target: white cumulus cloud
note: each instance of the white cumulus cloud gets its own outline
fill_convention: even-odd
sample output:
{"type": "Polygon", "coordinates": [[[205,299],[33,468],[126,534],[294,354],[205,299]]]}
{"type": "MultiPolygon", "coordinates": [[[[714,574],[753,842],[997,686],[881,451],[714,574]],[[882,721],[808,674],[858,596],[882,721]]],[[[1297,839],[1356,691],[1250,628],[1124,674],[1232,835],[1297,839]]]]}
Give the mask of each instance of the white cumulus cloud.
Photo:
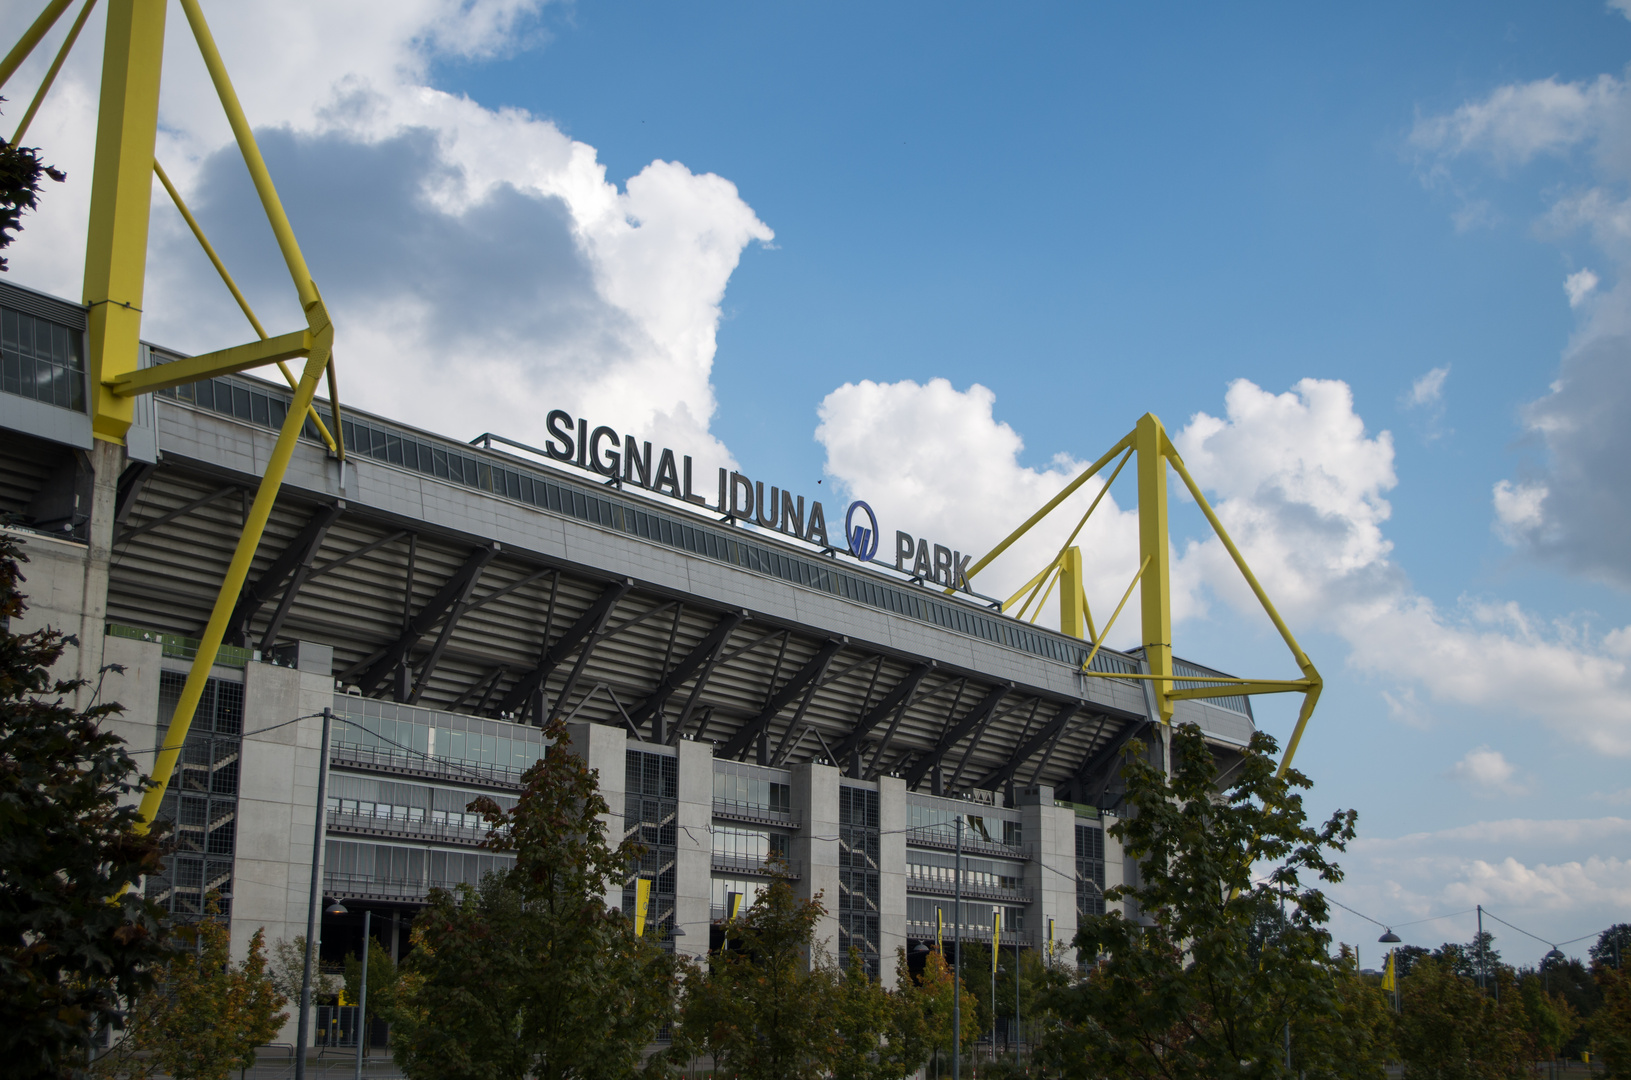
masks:
{"type": "MultiPolygon", "coordinates": [[[[618,186],[587,143],[569,138],[550,120],[513,108],[495,109],[433,86],[430,71],[441,60],[479,61],[540,45],[540,0],[410,0],[385,7],[360,0],[273,5],[205,4],[212,29],[335,322],[341,387],[354,403],[454,435],[493,430],[530,441],[541,440],[543,411],[558,406],[706,457],[730,459],[708,428],[716,404],[710,379],[724,291],[745,247],[774,237],[728,179],[657,160],[618,186]]],[[[158,154],[273,333],[300,322],[290,287],[184,18],[172,11],[167,36],[158,154]]],[[[15,247],[14,279],[73,297],[78,293],[102,31],[90,26],[29,138],[70,171],[70,184],[52,192],[15,247]]],[[[245,340],[249,330],[172,208],[155,201],[144,336],[193,352],[245,340]]],[[[0,2],[12,25],[32,14],[29,4],[0,2]]],[[[36,57],[18,78],[26,86],[44,61],[36,57]]]]}
{"type": "Polygon", "coordinates": [[[1599,277],[1587,267],[1565,277],[1564,288],[1571,308],[1577,307],[1595,290],[1599,283],[1599,277]]]}
{"type": "Polygon", "coordinates": [[[1441,401],[1445,382],[1450,372],[1450,366],[1435,367],[1412,382],[1411,388],[1406,398],[1406,404],[1411,407],[1417,407],[1437,404],[1441,401]]]}
{"type": "Polygon", "coordinates": [[[1493,501],[1498,530],[1512,545],[1555,561],[1574,574],[1631,588],[1631,549],[1619,540],[1631,526],[1631,478],[1622,465],[1631,449],[1631,430],[1622,420],[1631,408],[1631,292],[1623,272],[1631,263],[1631,98],[1625,78],[1605,73],[1593,79],[1565,82],[1552,78],[1502,86],[1445,114],[1418,118],[1410,141],[1430,161],[1429,175],[1442,178],[1454,167],[1464,180],[1482,161],[1504,178],[1517,166],[1543,155],[1563,161],[1569,170],[1564,182],[1549,181],[1539,194],[1550,204],[1537,223],[1540,235],[1564,241],[1582,232],[1619,274],[1581,268],[1565,277],[1564,292],[1581,319],[1549,393],[1524,409],[1521,422],[1546,453],[1540,475],[1524,482],[1503,481],[1495,487],[1493,501]],[[1604,275],[1620,284],[1601,288],[1604,275]]]}
{"type": "MultiPolygon", "coordinates": [[[[1349,643],[1348,665],[1381,683],[1398,715],[1425,725],[1435,704],[1494,707],[1536,719],[1607,754],[1631,754],[1631,677],[1620,631],[1597,637],[1567,621],[1547,622],[1513,604],[1466,599],[1446,610],[1418,592],[1392,559],[1387,494],[1398,482],[1391,436],[1367,431],[1345,383],[1307,378],[1280,395],[1239,379],[1226,392],[1222,417],[1198,412],[1172,439],[1279,610],[1295,626],[1319,627],[1349,643]]],[[[882,521],[886,545],[896,527],[935,539],[953,538],[981,554],[1064,486],[1083,463],[1062,457],[1043,469],[1021,464],[1021,435],[995,418],[995,396],[981,385],[960,391],[946,381],[847,384],[825,398],[817,436],[827,450],[827,471],[855,495],[894,509],[900,521],[882,521]]],[[[1119,486],[1106,497],[1080,539],[1093,607],[1102,622],[1138,568],[1134,488],[1119,486]]],[[[1219,540],[1187,539],[1173,565],[1174,617],[1179,620],[1205,613],[1208,597],[1220,597],[1243,618],[1262,619],[1260,609],[1219,540]]],[[[976,580],[982,591],[1005,596],[1049,560],[1097,491],[1095,481],[976,580]]],[[[1135,623],[1110,636],[1116,644],[1138,639],[1135,623]]],[[[1057,626],[1054,608],[1042,620],[1057,626]]]]}
{"type": "Polygon", "coordinates": [[[1506,760],[1501,752],[1484,745],[1471,750],[1449,770],[1448,775],[1469,788],[1476,794],[1487,796],[1521,794],[1527,790],[1526,786],[1516,780],[1517,768],[1506,760]]]}
{"type": "MultiPolygon", "coordinates": [[[[1431,946],[1441,942],[1470,940],[1477,924],[1470,909],[1481,903],[1528,930],[1561,942],[1618,921],[1631,898],[1631,862],[1621,854],[1631,848],[1631,819],[1607,817],[1595,819],[1505,819],[1390,838],[1360,837],[1341,860],[1347,879],[1331,893],[1340,901],[1394,925],[1407,942],[1431,946]]],[[[1496,947],[1510,961],[1545,948],[1497,924],[1485,926],[1496,934],[1496,947]]],[[[1338,934],[1361,930],[1340,912],[1334,921],[1338,934]]],[[[1583,955],[1589,939],[1570,947],[1573,955],[1583,955]]]]}

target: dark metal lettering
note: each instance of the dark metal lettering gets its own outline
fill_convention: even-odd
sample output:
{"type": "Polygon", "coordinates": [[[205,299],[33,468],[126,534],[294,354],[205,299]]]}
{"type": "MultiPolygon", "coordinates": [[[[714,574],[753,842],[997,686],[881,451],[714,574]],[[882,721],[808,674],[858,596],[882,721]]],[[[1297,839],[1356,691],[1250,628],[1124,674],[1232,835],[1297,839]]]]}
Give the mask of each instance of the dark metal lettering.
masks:
{"type": "Polygon", "coordinates": [[[588,421],[581,417],[578,421],[577,453],[576,464],[581,468],[587,468],[588,421]]]}
{"type": "Polygon", "coordinates": [[[804,537],[806,541],[825,547],[829,545],[823,507],[821,501],[814,501],[811,505],[808,524],[804,537]]]}
{"type": "Polygon", "coordinates": [[[549,456],[557,460],[568,461],[574,456],[575,444],[572,434],[572,417],[566,411],[556,409],[549,412],[546,419],[546,428],[551,438],[546,440],[545,449],[549,456]]]}
{"type": "Polygon", "coordinates": [[[912,574],[926,581],[931,579],[932,569],[927,539],[920,539],[915,560],[913,566],[912,574]]]}
{"type": "Polygon", "coordinates": [[[652,444],[648,441],[643,443],[643,452],[639,449],[633,436],[625,436],[623,455],[623,479],[627,482],[632,482],[648,489],[651,485],[651,464],[652,444]]]}
{"type": "Polygon", "coordinates": [[[794,508],[793,496],[786,492],[782,492],[781,497],[779,530],[796,538],[802,538],[804,529],[805,498],[801,495],[797,497],[796,512],[794,508]]]}
{"type": "Polygon", "coordinates": [[[936,543],[933,547],[933,579],[937,584],[951,585],[952,554],[949,548],[936,543]]]}
{"type": "Polygon", "coordinates": [[[734,471],[730,473],[729,492],[729,507],[727,512],[732,516],[738,518],[750,518],[754,511],[754,490],[752,481],[743,474],[734,471]],[[738,498],[739,491],[746,498],[746,506],[740,505],[738,498]]]}
{"type": "MultiPolygon", "coordinates": [[[[669,448],[664,448],[660,457],[653,489],[659,493],[667,493],[676,498],[684,498],[680,486],[673,452],[669,448]]],[[[688,480],[690,459],[686,458],[688,480]]]]}
{"type": "Polygon", "coordinates": [[[590,438],[590,465],[595,471],[608,476],[617,476],[621,465],[621,456],[615,449],[606,453],[603,461],[602,454],[602,444],[604,439],[609,439],[614,447],[619,446],[619,436],[614,430],[604,425],[595,428],[590,438]]]}
{"type": "Polygon", "coordinates": [[[896,537],[896,550],[895,567],[897,571],[906,572],[905,561],[913,556],[916,550],[916,540],[911,534],[897,530],[896,537]]]}
{"type": "Polygon", "coordinates": [[[755,482],[755,500],[754,519],[756,523],[762,527],[772,529],[776,527],[779,504],[779,489],[773,486],[768,503],[765,497],[763,482],[755,482]]]}

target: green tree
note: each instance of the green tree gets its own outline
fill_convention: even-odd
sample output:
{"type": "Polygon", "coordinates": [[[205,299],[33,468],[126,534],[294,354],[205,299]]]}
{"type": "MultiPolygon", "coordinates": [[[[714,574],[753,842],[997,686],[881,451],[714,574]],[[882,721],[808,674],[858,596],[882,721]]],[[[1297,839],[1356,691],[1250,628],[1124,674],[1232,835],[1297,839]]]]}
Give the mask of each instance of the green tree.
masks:
{"type": "Polygon", "coordinates": [[[143,834],[133,800],[150,786],[123,748],[123,741],[101,727],[121,707],[104,703],[79,712],[68,703],[83,683],[53,678],[51,671],[74,640],[50,629],[19,636],[9,628],[26,611],[19,561],[27,561],[15,540],[0,535],[0,1056],[13,1078],[66,1077],[83,1066],[92,1034],[120,1020],[122,999],[136,997],[151,981],[150,967],[165,956],[160,909],[126,887],[144,875],[161,871],[161,829],[143,834]]]}
{"type": "Polygon", "coordinates": [[[1607,1068],[1607,1076],[1621,1080],[1631,1080],[1631,980],[1621,972],[1600,961],[1593,966],[1593,973],[1601,988],[1602,1004],[1588,1022],[1594,1052],[1607,1068]]]}
{"type": "Polygon", "coordinates": [[[511,947],[528,918],[519,890],[501,875],[488,874],[477,888],[462,884],[454,891],[432,890],[427,907],[418,914],[411,933],[414,949],[404,962],[392,1013],[394,1058],[410,1078],[444,1078],[448,1080],[507,1080],[526,1076],[533,1056],[523,1031],[525,963],[519,948],[511,947]]]}
{"type": "MultiPolygon", "coordinates": [[[[399,975],[396,963],[378,940],[369,936],[369,961],[367,983],[367,1013],[362,1030],[367,1031],[372,1021],[390,1016],[399,975]]],[[[356,1003],[361,1001],[362,967],[360,956],[347,955],[344,960],[344,989],[347,1001],[356,1003]]],[[[364,1054],[368,1053],[368,1043],[364,1040],[364,1054]]]]}
{"type": "MultiPolygon", "coordinates": [[[[269,976],[278,992],[289,1002],[298,1003],[302,991],[303,969],[306,940],[304,935],[297,935],[292,939],[278,938],[271,944],[269,954],[269,976]]],[[[312,958],[312,1000],[337,995],[343,987],[342,982],[331,975],[322,973],[317,966],[316,954],[312,958]]]]}
{"type": "Polygon", "coordinates": [[[1333,976],[1337,1005],[1335,1023],[1329,1018],[1310,1018],[1293,1025],[1291,1042],[1298,1059],[1308,1058],[1320,1064],[1306,1071],[1308,1077],[1354,1080],[1385,1077],[1387,1062],[1394,1049],[1394,1016],[1388,995],[1383,994],[1376,979],[1359,975],[1356,955],[1346,946],[1341,947],[1333,976]]]}
{"type": "Polygon", "coordinates": [[[786,874],[773,864],[773,877],[754,905],[731,926],[729,947],[711,955],[706,970],[688,984],[681,1024],[683,1046],[713,1056],[717,1073],[749,1080],[814,1080],[828,1072],[839,1049],[832,972],[812,956],[814,928],[825,912],[818,897],[799,901],[786,874]]]}
{"type": "Polygon", "coordinates": [[[1568,1043],[1580,1025],[1580,1017],[1561,994],[1547,992],[1546,985],[1547,977],[1545,973],[1525,970],[1518,975],[1518,987],[1526,1021],[1529,1038],[1538,1056],[1548,1059],[1555,1058],[1568,1043]]]}
{"type": "Polygon", "coordinates": [[[629,918],[604,903],[608,887],[625,879],[641,848],[630,840],[611,848],[601,816],[608,812],[595,773],[570,751],[566,726],[558,722],[544,729],[552,749],[523,776],[524,789],[515,807],[506,811],[486,796],[471,803],[491,825],[486,847],[516,853],[516,865],[503,875],[490,875],[477,890],[463,887],[455,894],[437,891],[414,925],[415,950],[395,991],[393,1054],[410,1077],[482,1080],[527,1076],[548,1080],[627,1077],[639,1070],[644,1049],[675,1015],[678,963],[652,939],[637,937],[629,918]]]}
{"type": "Polygon", "coordinates": [[[1595,963],[1601,963],[1619,970],[1623,970],[1623,962],[1631,952],[1631,924],[1617,923],[1602,932],[1595,943],[1588,950],[1589,958],[1595,963]]]}
{"type": "Polygon", "coordinates": [[[895,1030],[897,1015],[891,993],[869,975],[859,950],[853,949],[843,970],[831,973],[832,1023],[836,1038],[831,1067],[834,1080],[898,1080],[915,1071],[917,1062],[903,1068],[897,1058],[899,1035],[895,1030]]]}
{"type": "MultiPolygon", "coordinates": [[[[932,1058],[948,1069],[953,1049],[954,1025],[953,1021],[956,980],[955,970],[939,952],[931,952],[926,958],[922,969],[914,979],[907,971],[907,980],[898,987],[898,1008],[911,1015],[899,1022],[903,1030],[911,1030],[924,1046],[923,1058],[932,1058]]],[[[971,1049],[979,1037],[978,1027],[970,1021],[967,1009],[974,998],[965,982],[961,996],[965,1011],[961,1032],[961,1044],[964,1054],[971,1049]]]]}
{"type": "Polygon", "coordinates": [[[1429,958],[1420,960],[1400,985],[1401,1010],[1398,1025],[1398,1048],[1407,1080],[1496,1080],[1528,1076],[1532,1053],[1520,994],[1509,970],[1497,971],[1491,993],[1482,992],[1470,978],[1457,974],[1447,960],[1429,958]]]}
{"type": "Polygon", "coordinates": [[[1307,826],[1300,793],[1310,782],[1295,770],[1276,776],[1273,738],[1256,733],[1223,791],[1216,790],[1216,762],[1198,727],[1183,724],[1171,730],[1172,774],[1167,776],[1146,763],[1142,746],[1132,743],[1122,771],[1135,814],[1111,826],[1130,860],[1139,863],[1138,883],[1108,889],[1107,900],[1135,900],[1141,917],[1129,919],[1120,911],[1084,918],[1074,944],[1083,956],[1099,958],[1083,980],[1046,996],[1051,1018],[1037,1056],[1064,1077],[1196,1078],[1267,1077],[1333,1072],[1329,1040],[1292,1047],[1292,1066],[1287,1067],[1286,1029],[1342,1023],[1342,1000],[1335,985],[1340,966],[1329,954],[1328,905],[1318,889],[1303,884],[1304,875],[1335,883],[1343,876],[1325,852],[1343,849],[1354,834],[1354,812],[1338,813],[1318,829],[1307,826]],[[1267,866],[1267,880],[1253,880],[1267,866]]]}
{"type": "MultiPolygon", "coordinates": [[[[57,182],[65,181],[67,174],[41,162],[37,148],[17,147],[0,138],[0,250],[9,246],[21,228],[22,213],[36,209],[43,179],[47,177],[57,182]]],[[[0,256],[0,273],[10,269],[7,260],[0,256]]],[[[0,102],[7,100],[0,96],[0,102]]]]}
{"type": "Polygon", "coordinates": [[[163,1075],[179,1080],[227,1080],[230,1074],[254,1065],[257,1048],[272,1040],[288,1017],[280,1011],[286,1002],[269,977],[263,931],[254,933],[245,960],[236,966],[230,962],[230,933],[224,921],[212,915],[208,918],[175,934],[176,947],[158,968],[156,985],[136,1001],[128,1035],[118,1055],[111,1055],[102,1068],[105,1073],[126,1072],[135,1080],[163,1075]]]}

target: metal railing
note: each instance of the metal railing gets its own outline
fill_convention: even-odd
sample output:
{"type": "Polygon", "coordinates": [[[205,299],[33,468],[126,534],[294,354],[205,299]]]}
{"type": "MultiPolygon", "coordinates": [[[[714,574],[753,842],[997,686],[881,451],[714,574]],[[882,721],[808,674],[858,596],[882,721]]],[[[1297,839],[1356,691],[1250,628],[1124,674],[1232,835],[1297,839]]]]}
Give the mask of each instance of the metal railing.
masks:
{"type": "Polygon", "coordinates": [[[771,825],[794,830],[799,829],[801,825],[790,811],[785,812],[774,810],[761,804],[714,798],[712,812],[714,816],[739,821],[771,825]]]}
{"type": "MultiPolygon", "coordinates": [[[[771,873],[768,858],[762,859],[747,855],[737,855],[722,853],[711,853],[711,869],[726,872],[745,873],[768,877],[771,873]]],[[[799,876],[788,863],[783,863],[785,876],[792,880],[798,880],[799,876]]]]}
{"type": "Polygon", "coordinates": [[[409,775],[450,780],[474,786],[483,786],[512,791],[520,790],[523,770],[510,766],[443,759],[391,749],[367,748],[354,743],[336,743],[331,746],[331,764],[409,775]]]}
{"type": "Polygon", "coordinates": [[[490,831],[487,826],[471,827],[427,820],[417,821],[398,818],[330,810],[326,813],[329,830],[336,832],[439,842],[469,846],[479,846],[487,840],[490,831]]]}
{"type": "MultiPolygon", "coordinates": [[[[964,831],[962,845],[964,855],[985,855],[1027,861],[1034,857],[1034,847],[1028,844],[1011,845],[982,839],[971,838],[970,831],[964,831]]],[[[954,852],[958,848],[955,827],[942,825],[931,825],[908,828],[906,836],[907,845],[954,852]]]]}
{"type": "Polygon", "coordinates": [[[338,873],[324,873],[324,888],[328,894],[338,897],[380,900],[424,901],[433,887],[452,890],[465,881],[455,880],[392,881],[365,875],[338,873]]]}
{"type": "MultiPolygon", "coordinates": [[[[1021,889],[1014,889],[974,884],[965,880],[962,885],[962,893],[965,898],[980,899],[1020,905],[1032,903],[1032,897],[1021,889]]],[[[955,882],[907,873],[907,890],[944,896],[954,896],[956,892],[955,882]]]]}

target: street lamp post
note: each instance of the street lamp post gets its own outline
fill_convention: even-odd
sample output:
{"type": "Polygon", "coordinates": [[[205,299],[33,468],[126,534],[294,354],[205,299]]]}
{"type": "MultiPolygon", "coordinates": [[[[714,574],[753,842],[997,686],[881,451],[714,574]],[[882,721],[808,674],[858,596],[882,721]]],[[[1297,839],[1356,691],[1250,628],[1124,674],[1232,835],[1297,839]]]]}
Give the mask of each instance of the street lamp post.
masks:
{"type": "Polygon", "coordinates": [[[355,1066],[355,1080],[361,1080],[362,1075],[365,1040],[367,1036],[367,1015],[368,973],[371,938],[371,910],[365,910],[363,933],[360,983],[357,1022],[357,1042],[355,1066]]]}
{"type": "Polygon", "coordinates": [[[308,909],[306,944],[303,968],[294,1080],[305,1080],[306,1051],[309,1044],[312,970],[314,956],[318,947],[318,906],[320,891],[319,873],[326,820],[326,784],[328,772],[329,748],[332,713],[330,708],[323,708],[320,751],[308,909]]]}
{"type": "Polygon", "coordinates": [[[962,861],[964,817],[959,813],[957,820],[954,878],[954,912],[955,936],[957,952],[954,971],[953,1056],[953,1080],[960,1080],[960,1017],[962,904],[962,861]]]}

